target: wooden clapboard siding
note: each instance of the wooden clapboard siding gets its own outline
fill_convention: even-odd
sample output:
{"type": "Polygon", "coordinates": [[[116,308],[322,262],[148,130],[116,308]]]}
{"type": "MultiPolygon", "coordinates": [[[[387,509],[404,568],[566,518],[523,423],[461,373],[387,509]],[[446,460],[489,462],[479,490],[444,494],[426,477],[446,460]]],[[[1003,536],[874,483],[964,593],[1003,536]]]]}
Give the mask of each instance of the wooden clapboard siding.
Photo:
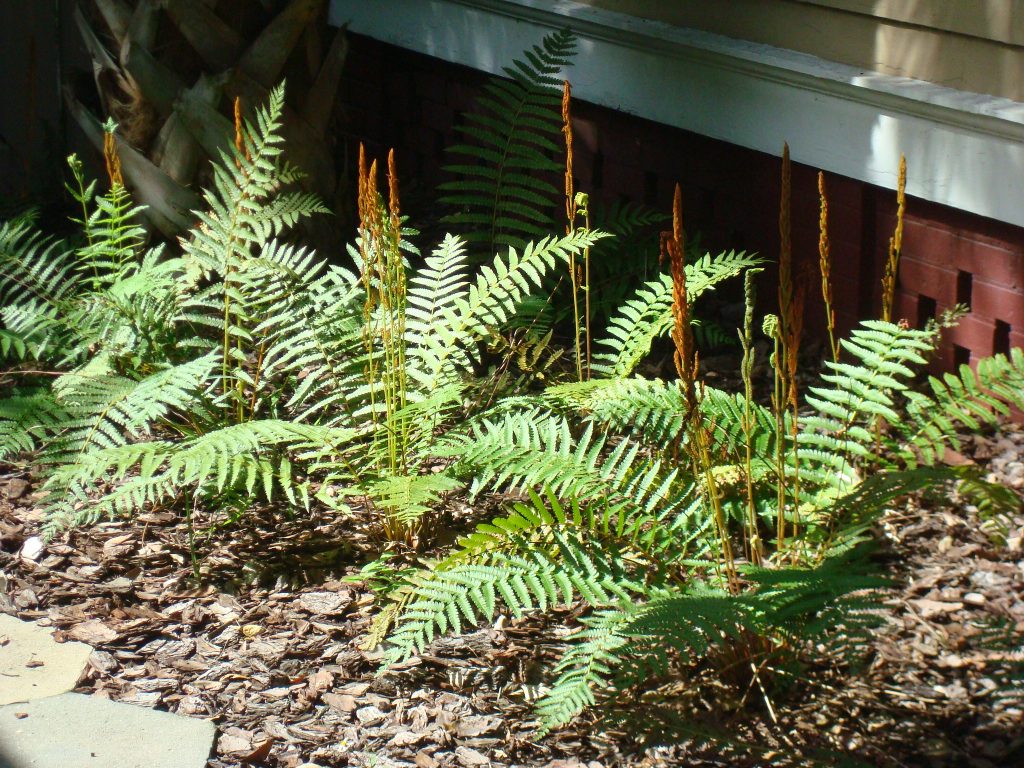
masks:
{"type": "Polygon", "coordinates": [[[1024,0],[715,0],[677,0],[657,4],[644,0],[583,0],[590,5],[635,16],[803,52],[848,65],[887,74],[914,78],[961,90],[996,95],[1024,102],[1024,0]]]}

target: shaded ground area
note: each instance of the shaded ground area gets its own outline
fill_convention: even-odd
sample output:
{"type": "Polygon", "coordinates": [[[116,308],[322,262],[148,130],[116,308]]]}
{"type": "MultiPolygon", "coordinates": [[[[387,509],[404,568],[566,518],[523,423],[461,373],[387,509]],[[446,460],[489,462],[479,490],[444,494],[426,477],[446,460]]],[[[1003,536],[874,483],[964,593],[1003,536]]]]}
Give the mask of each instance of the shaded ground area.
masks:
{"type": "MultiPolygon", "coordinates": [[[[549,619],[529,618],[439,642],[423,657],[376,677],[379,654],[357,648],[374,612],[370,590],[339,579],[358,570],[358,520],[287,521],[266,513],[252,519],[248,533],[236,528],[202,542],[207,586],[193,582],[186,527],[171,513],[156,513],[76,531],[41,548],[33,537],[40,522],[25,478],[13,475],[0,479],[0,612],[52,624],[63,637],[97,647],[77,691],[215,721],[220,731],[212,766],[407,765],[420,766],[546,765],[561,768],[580,765],[745,765],[1024,766],[1024,558],[1020,518],[1012,520],[1006,545],[995,545],[971,507],[940,501],[913,502],[889,515],[880,534],[880,554],[896,583],[884,607],[886,620],[857,662],[823,652],[811,666],[764,671],[764,691],[729,678],[730,659],[712,659],[681,679],[642,694],[620,710],[587,715],[572,727],[537,740],[529,705],[541,681],[540,670],[574,626],[571,610],[549,619]],[[653,740],[686,739],[646,750],[639,737],[646,730],[653,740]]],[[[972,438],[966,458],[987,464],[994,478],[1024,487],[1024,430],[1010,425],[994,436],[972,438]]]]}

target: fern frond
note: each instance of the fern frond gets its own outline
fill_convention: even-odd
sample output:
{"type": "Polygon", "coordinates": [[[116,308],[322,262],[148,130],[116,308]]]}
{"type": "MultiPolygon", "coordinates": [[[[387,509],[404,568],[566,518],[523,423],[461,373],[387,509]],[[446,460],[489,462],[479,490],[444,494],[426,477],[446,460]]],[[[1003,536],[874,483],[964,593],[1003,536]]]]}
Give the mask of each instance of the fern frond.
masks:
{"type": "Polygon", "coordinates": [[[293,462],[307,463],[344,452],[360,431],[292,423],[279,420],[260,420],[227,426],[178,443],[160,440],[101,449],[80,456],[77,462],[61,465],[51,474],[43,488],[48,492],[46,530],[49,535],[67,526],[91,522],[103,516],[125,514],[170,501],[187,492],[195,493],[224,492],[235,487],[252,496],[258,491],[269,501],[278,490],[293,505],[308,506],[311,495],[310,481],[301,478],[293,462]],[[111,490],[96,498],[95,485],[101,479],[111,483],[111,490]]]}
{"type": "Polygon", "coordinates": [[[623,631],[635,617],[636,606],[627,604],[618,609],[608,609],[580,619],[585,628],[571,638],[571,645],[552,670],[556,677],[548,691],[535,705],[541,723],[540,735],[569,722],[586,709],[597,704],[596,692],[606,688],[621,663],[621,655],[629,641],[623,631]]]}
{"type": "Polygon", "coordinates": [[[443,495],[462,486],[459,481],[442,472],[437,474],[386,476],[371,483],[367,489],[367,495],[374,504],[385,509],[390,517],[405,525],[413,524],[434,508],[443,495]]]}
{"type": "Polygon", "coordinates": [[[144,208],[134,205],[129,192],[120,184],[114,184],[108,192],[93,199],[95,209],[82,224],[88,242],[76,252],[76,268],[82,280],[96,290],[116,283],[137,260],[146,232],[134,219],[144,208]]]}
{"type": "Polygon", "coordinates": [[[958,372],[928,379],[931,396],[911,390],[906,391],[906,416],[894,425],[900,437],[900,445],[890,446],[907,465],[934,464],[941,460],[946,447],[960,449],[959,431],[975,432],[986,426],[995,426],[1000,418],[1009,415],[1011,406],[1024,411],[1024,351],[1015,347],[1008,356],[997,355],[979,360],[975,371],[968,365],[961,366],[958,372]]]}
{"type": "Polygon", "coordinates": [[[35,450],[66,421],[68,415],[48,391],[40,390],[29,394],[0,399],[0,461],[8,460],[10,457],[35,450]]]}
{"type": "Polygon", "coordinates": [[[83,455],[99,450],[117,447],[148,432],[152,425],[172,412],[185,412],[203,393],[215,362],[212,356],[206,356],[180,365],[166,368],[137,381],[111,373],[91,375],[86,368],[67,374],[54,384],[54,394],[68,418],[60,424],[60,431],[49,443],[41,459],[46,464],[60,465],[78,463],[83,455]]]}
{"type": "Polygon", "coordinates": [[[561,80],[556,76],[570,64],[576,50],[576,38],[567,29],[547,35],[541,44],[526,51],[523,59],[504,69],[508,79],[491,79],[477,103],[478,109],[465,113],[465,123],[458,128],[466,141],[448,149],[462,161],[445,168],[460,179],[442,184],[442,202],[461,209],[444,220],[465,228],[465,237],[472,244],[480,244],[490,253],[509,247],[523,250],[527,241],[541,236],[553,229],[550,213],[561,197],[561,190],[545,179],[543,175],[559,171],[562,166],[550,157],[560,151],[561,116],[560,103],[561,80]]]}
{"type": "Polygon", "coordinates": [[[36,227],[38,212],[31,211],[0,225],[0,304],[6,307],[34,300],[54,306],[73,293],[77,284],[75,273],[74,254],[62,241],[44,236],[36,227]]]}
{"type": "MultiPolygon", "coordinates": [[[[445,307],[431,331],[437,338],[431,342],[418,331],[407,340],[414,341],[415,379],[426,392],[449,383],[458,372],[479,359],[479,343],[494,328],[502,326],[514,315],[520,302],[541,284],[542,278],[558,264],[566,262],[570,254],[579,254],[607,235],[601,232],[576,231],[563,237],[547,237],[529,244],[520,252],[510,246],[506,257],[496,256],[490,264],[482,266],[476,279],[464,290],[445,299],[445,307]]],[[[456,243],[451,241],[438,253],[438,258],[449,260],[448,272],[457,267],[456,243]]],[[[438,270],[441,263],[434,261],[429,269],[438,270]]]]}
{"type": "Polygon", "coordinates": [[[284,107],[284,89],[282,84],[272,90],[265,105],[257,110],[255,123],[245,122],[243,151],[232,146],[230,154],[222,153],[219,162],[214,164],[212,188],[203,193],[208,210],[196,213],[199,223],[182,245],[189,273],[195,277],[216,273],[226,277],[235,262],[249,252],[251,248],[260,246],[303,217],[329,210],[312,195],[299,192],[279,193],[281,187],[300,178],[298,171],[281,160],[282,128],[281,119],[284,107]]]}
{"type": "MultiPolygon", "coordinates": [[[[841,343],[849,363],[825,362],[830,372],[820,378],[830,386],[809,387],[806,402],[816,410],[814,414],[803,418],[798,443],[800,449],[818,449],[851,465],[853,461],[874,455],[878,419],[892,425],[900,422],[896,396],[907,391],[916,366],[923,365],[927,354],[933,349],[936,335],[934,331],[920,331],[880,321],[866,321],[841,343]]],[[[848,484],[848,479],[836,475],[832,482],[838,487],[848,484]]]]}
{"type": "MultiPolygon", "coordinates": [[[[610,321],[606,337],[595,343],[602,351],[595,354],[593,371],[608,378],[622,378],[629,375],[648,353],[654,340],[666,334],[671,327],[672,281],[669,275],[662,274],[656,279],[647,282],[637,291],[633,299],[627,301],[610,321]]],[[[692,302],[723,280],[740,275],[744,269],[762,264],[763,259],[740,252],[729,252],[713,256],[709,253],[685,267],[688,299],[692,302]]]]}
{"type": "Polygon", "coordinates": [[[385,663],[395,663],[421,651],[441,633],[461,631],[463,624],[472,625],[493,619],[500,600],[515,616],[561,603],[567,604],[578,598],[599,607],[630,596],[639,588],[638,582],[631,578],[621,556],[607,549],[591,547],[588,541],[570,533],[558,533],[550,535],[551,549],[529,548],[519,553],[492,552],[488,564],[460,563],[423,573],[414,583],[407,603],[397,619],[385,663]]]}
{"type": "Polygon", "coordinates": [[[604,499],[613,504],[624,503],[647,514],[669,515],[684,502],[677,485],[678,472],[648,458],[637,443],[623,440],[610,451],[606,451],[606,439],[594,434],[593,425],[577,437],[565,418],[536,411],[506,415],[498,422],[486,420],[466,434],[450,436],[438,449],[438,455],[458,457],[458,461],[451,471],[456,474],[467,474],[473,479],[470,492],[475,495],[485,488],[532,489],[547,487],[558,497],[585,500],[604,499]]]}
{"type": "Polygon", "coordinates": [[[423,391],[430,392],[451,369],[468,368],[471,362],[470,354],[464,346],[465,339],[453,335],[452,321],[458,308],[457,301],[464,296],[469,284],[465,273],[466,261],[465,244],[453,235],[446,235],[443,241],[425,260],[424,265],[408,280],[405,328],[406,362],[409,376],[423,391]],[[447,365],[442,361],[449,358],[447,365]]]}

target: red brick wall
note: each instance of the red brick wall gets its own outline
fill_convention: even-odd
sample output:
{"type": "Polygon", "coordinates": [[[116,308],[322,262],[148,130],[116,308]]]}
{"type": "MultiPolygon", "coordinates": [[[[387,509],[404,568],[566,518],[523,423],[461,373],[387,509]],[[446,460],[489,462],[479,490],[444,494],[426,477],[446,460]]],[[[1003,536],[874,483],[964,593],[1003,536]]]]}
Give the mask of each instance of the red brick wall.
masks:
{"type": "MultiPolygon", "coordinates": [[[[710,251],[732,248],[756,251],[774,260],[778,254],[779,158],[579,101],[574,104],[576,187],[608,202],[621,197],[669,211],[674,183],[681,182],[684,195],[684,215],[688,231],[697,231],[710,251]]],[[[946,338],[935,370],[1024,344],[1024,229],[912,198],[908,199],[896,313],[915,325],[959,301],[971,304],[972,312],[946,338]]],[[[362,140],[376,157],[394,146],[401,176],[414,179],[425,193],[443,179],[444,147],[455,142],[454,126],[488,76],[472,70],[353,35],[343,94],[350,152],[362,140]]],[[[895,193],[844,177],[826,175],[830,204],[830,234],[837,319],[843,331],[860,319],[879,316],[880,282],[895,221],[895,193]]],[[[810,333],[822,333],[824,325],[817,278],[818,207],[816,169],[793,164],[792,236],[797,265],[811,276],[805,324],[810,333]]],[[[768,309],[774,293],[773,273],[766,271],[761,293],[768,309]]],[[[909,174],[924,171],[913,166],[913,147],[907,147],[909,174]]]]}

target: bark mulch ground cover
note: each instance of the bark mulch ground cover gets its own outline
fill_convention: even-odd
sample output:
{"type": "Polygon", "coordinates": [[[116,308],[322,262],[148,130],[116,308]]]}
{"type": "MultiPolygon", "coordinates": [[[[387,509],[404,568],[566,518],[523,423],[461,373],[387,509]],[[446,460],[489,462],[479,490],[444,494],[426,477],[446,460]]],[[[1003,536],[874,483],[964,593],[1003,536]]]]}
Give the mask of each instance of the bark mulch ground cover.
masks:
{"type": "MultiPolygon", "coordinates": [[[[445,766],[530,765],[547,766],[764,765],[970,766],[996,768],[1024,765],[1024,585],[1023,518],[1012,519],[1005,543],[995,543],[972,507],[950,501],[916,500],[888,515],[879,533],[879,555],[895,583],[872,641],[854,662],[821,648],[802,666],[767,674],[765,691],[729,682],[712,661],[613,710],[590,713],[568,728],[538,740],[529,702],[541,681],[540,671],[574,624],[571,608],[554,618],[527,618],[440,641],[419,659],[377,676],[379,653],[358,648],[374,612],[373,595],[365,585],[340,580],[358,571],[361,552],[354,519],[285,520],[265,511],[199,541],[205,583],[194,582],[186,525],[172,512],[157,512],[77,530],[44,545],[36,537],[40,521],[26,477],[12,473],[0,478],[0,611],[51,625],[64,637],[97,647],[78,691],[216,721],[220,734],[210,766],[445,766]]],[[[982,464],[994,479],[1024,488],[1024,429],[1008,424],[997,434],[971,438],[964,460],[982,464]]]]}

